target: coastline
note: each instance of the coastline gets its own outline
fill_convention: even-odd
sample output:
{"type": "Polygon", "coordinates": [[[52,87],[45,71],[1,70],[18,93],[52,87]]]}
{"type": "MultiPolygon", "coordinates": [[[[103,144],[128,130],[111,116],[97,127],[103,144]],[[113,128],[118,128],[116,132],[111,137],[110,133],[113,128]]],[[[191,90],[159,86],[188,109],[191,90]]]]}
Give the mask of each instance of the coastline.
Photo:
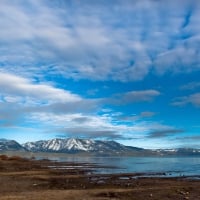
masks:
{"type": "Polygon", "coordinates": [[[137,199],[171,199],[175,200],[182,199],[200,199],[200,190],[199,192],[200,182],[198,179],[191,179],[188,177],[167,177],[163,174],[153,174],[159,177],[151,176],[146,173],[131,173],[109,174],[96,174],[93,170],[99,166],[95,164],[68,162],[61,162],[51,161],[46,159],[40,160],[29,159],[16,156],[10,157],[4,156],[0,156],[0,200],[17,199],[25,200],[23,199],[34,200],[38,199],[47,200],[45,199],[54,200],[69,199],[80,200],[85,199],[90,200],[95,199],[99,200],[114,199],[124,199],[122,200],[137,199]]]}

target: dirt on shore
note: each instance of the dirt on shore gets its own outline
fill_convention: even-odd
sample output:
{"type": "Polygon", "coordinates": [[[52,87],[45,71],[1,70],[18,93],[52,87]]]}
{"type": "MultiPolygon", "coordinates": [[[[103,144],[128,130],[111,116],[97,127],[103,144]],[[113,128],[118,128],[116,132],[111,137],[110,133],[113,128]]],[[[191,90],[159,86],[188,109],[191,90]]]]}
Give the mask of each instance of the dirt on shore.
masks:
{"type": "Polygon", "coordinates": [[[170,200],[168,199],[177,200],[200,200],[200,180],[196,179],[178,178],[167,178],[145,177],[140,174],[96,174],[91,171],[99,166],[83,163],[57,162],[46,160],[25,159],[17,156],[9,157],[2,155],[0,158],[0,200],[69,200],[147,200],[170,200]]]}

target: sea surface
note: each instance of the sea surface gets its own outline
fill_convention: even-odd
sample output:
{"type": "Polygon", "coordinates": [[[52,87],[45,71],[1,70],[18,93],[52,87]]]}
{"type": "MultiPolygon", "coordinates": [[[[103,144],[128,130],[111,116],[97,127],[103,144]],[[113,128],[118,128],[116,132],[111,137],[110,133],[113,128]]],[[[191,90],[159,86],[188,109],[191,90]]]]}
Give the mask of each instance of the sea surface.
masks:
{"type": "Polygon", "coordinates": [[[200,157],[78,157],[74,156],[76,157],[56,158],[59,161],[67,161],[71,162],[82,163],[96,164],[100,167],[94,169],[96,173],[109,173],[107,174],[114,173],[144,173],[152,175],[152,174],[160,176],[163,176],[158,173],[164,173],[164,176],[174,177],[185,176],[189,176],[200,177],[200,157]]]}

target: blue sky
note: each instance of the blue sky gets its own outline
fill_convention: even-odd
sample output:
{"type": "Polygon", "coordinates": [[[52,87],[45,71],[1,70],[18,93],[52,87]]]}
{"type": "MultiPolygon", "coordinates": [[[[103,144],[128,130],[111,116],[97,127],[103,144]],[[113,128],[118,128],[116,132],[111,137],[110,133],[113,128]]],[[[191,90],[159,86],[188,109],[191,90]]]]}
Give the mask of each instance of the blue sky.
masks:
{"type": "Polygon", "coordinates": [[[89,0],[57,0],[53,1],[43,0],[0,0],[0,7],[0,138],[14,139],[21,143],[28,141],[33,141],[58,137],[63,138],[68,137],[116,140],[127,145],[149,148],[191,147],[200,148],[200,123],[199,119],[200,109],[200,2],[196,0],[99,0],[95,1],[89,0]]]}

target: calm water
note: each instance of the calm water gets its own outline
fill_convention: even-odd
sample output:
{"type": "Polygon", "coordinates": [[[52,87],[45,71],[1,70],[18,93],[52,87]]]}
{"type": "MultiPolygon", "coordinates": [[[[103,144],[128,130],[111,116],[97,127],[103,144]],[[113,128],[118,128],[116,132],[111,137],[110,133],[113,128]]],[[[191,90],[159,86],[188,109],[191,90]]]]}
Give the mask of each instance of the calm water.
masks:
{"type": "Polygon", "coordinates": [[[200,176],[200,157],[166,157],[161,157],[163,158],[155,157],[68,157],[66,158],[60,158],[60,161],[66,161],[82,163],[82,162],[87,163],[94,163],[99,165],[103,167],[99,169],[96,171],[99,173],[155,173],[165,173],[169,176],[200,176]],[[115,168],[106,168],[103,166],[112,166],[115,168]]]}

